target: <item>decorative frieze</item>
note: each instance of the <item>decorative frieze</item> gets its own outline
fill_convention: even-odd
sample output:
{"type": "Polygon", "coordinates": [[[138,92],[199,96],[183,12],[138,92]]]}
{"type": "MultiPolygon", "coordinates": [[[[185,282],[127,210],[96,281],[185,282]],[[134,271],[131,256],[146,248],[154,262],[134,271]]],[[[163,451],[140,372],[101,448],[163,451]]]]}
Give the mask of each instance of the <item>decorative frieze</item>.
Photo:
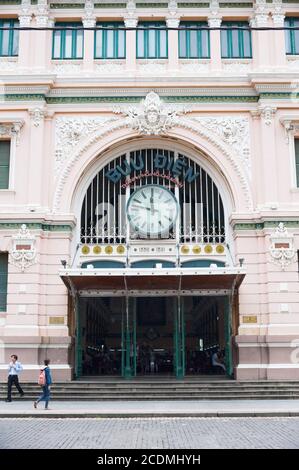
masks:
{"type": "Polygon", "coordinates": [[[249,118],[226,116],[228,117],[199,117],[193,118],[205,128],[218,136],[226,145],[230,146],[246,170],[249,177],[251,173],[250,143],[249,118]]]}
{"type": "Polygon", "coordinates": [[[12,247],[10,253],[10,263],[20,268],[22,272],[30,266],[36,262],[36,250],[35,245],[36,241],[35,236],[31,235],[25,223],[22,225],[17,235],[12,235],[12,247]]]}
{"type": "Polygon", "coordinates": [[[5,138],[10,138],[15,139],[15,142],[17,146],[19,145],[20,137],[20,132],[22,127],[24,123],[24,119],[17,119],[8,121],[3,119],[1,120],[0,121],[0,137],[5,138]]]}
{"type": "Polygon", "coordinates": [[[222,63],[222,67],[223,71],[233,73],[247,73],[251,70],[252,61],[248,60],[242,60],[234,59],[232,60],[223,60],[222,63]]]}
{"type": "Polygon", "coordinates": [[[8,72],[15,72],[17,69],[18,65],[17,60],[16,58],[8,57],[0,57],[0,74],[8,72]]]}
{"type": "Polygon", "coordinates": [[[125,66],[125,62],[124,60],[116,61],[118,60],[115,60],[111,61],[102,61],[98,63],[95,63],[94,67],[94,71],[102,75],[117,75],[124,72],[125,66]]]}
{"type": "Polygon", "coordinates": [[[70,157],[81,140],[89,136],[94,132],[110,122],[114,121],[118,118],[110,116],[111,117],[94,117],[90,118],[84,117],[78,117],[74,118],[68,117],[58,117],[55,122],[55,174],[57,175],[66,160],[70,157]]]}
{"type": "Polygon", "coordinates": [[[293,234],[289,234],[288,230],[281,221],[273,234],[270,237],[271,244],[269,249],[271,258],[271,262],[280,266],[283,271],[285,270],[288,265],[294,261],[296,251],[294,247],[294,238],[293,234]]]}
{"type": "Polygon", "coordinates": [[[55,63],[54,61],[53,66],[53,71],[58,74],[60,75],[69,74],[79,74],[81,71],[81,63],[68,62],[66,63],[55,63]]]}

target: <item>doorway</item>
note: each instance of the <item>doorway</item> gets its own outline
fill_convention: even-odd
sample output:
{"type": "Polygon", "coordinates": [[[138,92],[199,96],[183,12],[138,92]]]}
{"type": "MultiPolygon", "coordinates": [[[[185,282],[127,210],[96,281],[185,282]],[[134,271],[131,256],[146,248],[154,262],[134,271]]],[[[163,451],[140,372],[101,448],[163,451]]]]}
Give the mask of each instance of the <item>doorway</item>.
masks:
{"type": "Polygon", "coordinates": [[[232,375],[232,369],[230,304],[227,296],[183,296],[179,298],[175,296],[121,297],[113,296],[109,297],[80,297],[77,306],[76,376],[120,376],[125,378],[144,377],[174,376],[178,378],[189,376],[232,375]]]}

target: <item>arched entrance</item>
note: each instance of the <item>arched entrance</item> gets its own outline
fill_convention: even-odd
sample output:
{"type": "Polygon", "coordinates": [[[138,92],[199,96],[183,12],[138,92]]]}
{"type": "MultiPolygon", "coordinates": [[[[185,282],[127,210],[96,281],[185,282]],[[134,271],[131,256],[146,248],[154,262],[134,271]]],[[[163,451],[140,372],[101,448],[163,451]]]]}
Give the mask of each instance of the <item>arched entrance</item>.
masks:
{"type": "Polygon", "coordinates": [[[76,352],[76,375],[121,375],[125,377],[141,375],[172,374],[179,378],[189,374],[232,373],[231,324],[231,300],[233,292],[242,279],[242,272],[233,267],[229,239],[228,220],[230,211],[229,194],[219,189],[219,174],[202,159],[185,152],[180,146],[158,145],[153,144],[145,146],[133,144],[125,151],[113,155],[93,168],[81,183],[78,240],[73,272],[67,272],[64,278],[67,285],[75,287],[77,297],[76,352]]]}

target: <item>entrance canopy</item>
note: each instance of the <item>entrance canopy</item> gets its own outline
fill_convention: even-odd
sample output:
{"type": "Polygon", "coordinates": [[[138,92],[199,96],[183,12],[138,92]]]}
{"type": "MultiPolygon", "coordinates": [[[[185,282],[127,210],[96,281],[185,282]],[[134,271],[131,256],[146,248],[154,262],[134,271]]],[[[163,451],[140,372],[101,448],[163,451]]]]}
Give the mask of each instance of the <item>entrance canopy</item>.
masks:
{"type": "Polygon", "coordinates": [[[105,270],[101,269],[65,269],[59,272],[64,283],[72,293],[77,293],[81,296],[92,296],[129,295],[134,296],[157,295],[161,296],[182,295],[227,295],[240,286],[245,276],[245,270],[241,268],[216,267],[218,268],[204,268],[196,269],[192,268],[134,269],[130,268],[105,270]]]}

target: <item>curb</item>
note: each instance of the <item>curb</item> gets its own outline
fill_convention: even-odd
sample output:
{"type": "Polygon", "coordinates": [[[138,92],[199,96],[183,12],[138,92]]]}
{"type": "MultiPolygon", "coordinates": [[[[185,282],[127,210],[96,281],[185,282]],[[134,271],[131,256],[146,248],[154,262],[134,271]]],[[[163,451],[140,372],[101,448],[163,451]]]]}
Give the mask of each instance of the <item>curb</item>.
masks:
{"type": "Polygon", "coordinates": [[[299,411],[293,411],[285,412],[286,411],[276,412],[267,411],[255,412],[208,412],[176,413],[163,412],[149,413],[116,413],[106,412],[60,413],[62,412],[46,413],[42,411],[41,412],[15,413],[0,413],[0,418],[45,418],[50,419],[57,418],[61,419],[76,418],[86,419],[87,418],[145,418],[221,418],[226,417],[231,418],[254,417],[299,417],[299,411]]]}

